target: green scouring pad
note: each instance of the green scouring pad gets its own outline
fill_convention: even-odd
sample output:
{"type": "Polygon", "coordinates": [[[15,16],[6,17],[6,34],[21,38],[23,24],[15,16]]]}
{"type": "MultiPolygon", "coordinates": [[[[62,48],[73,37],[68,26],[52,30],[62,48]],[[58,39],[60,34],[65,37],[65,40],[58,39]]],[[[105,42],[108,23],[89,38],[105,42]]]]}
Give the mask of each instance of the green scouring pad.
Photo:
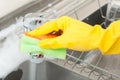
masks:
{"type": "Polygon", "coordinates": [[[36,54],[36,53],[45,55],[56,58],[65,59],[66,57],[66,49],[61,48],[59,49],[44,49],[39,46],[39,44],[40,40],[33,38],[25,35],[21,38],[20,45],[20,50],[23,52],[32,54],[36,54]]]}

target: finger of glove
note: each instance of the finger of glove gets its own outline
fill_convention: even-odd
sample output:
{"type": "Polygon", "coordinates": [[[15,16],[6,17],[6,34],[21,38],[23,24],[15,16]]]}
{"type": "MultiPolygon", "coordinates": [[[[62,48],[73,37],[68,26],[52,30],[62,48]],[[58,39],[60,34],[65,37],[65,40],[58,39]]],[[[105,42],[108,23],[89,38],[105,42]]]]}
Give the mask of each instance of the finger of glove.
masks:
{"type": "Polygon", "coordinates": [[[61,36],[58,37],[49,39],[47,39],[40,41],[39,46],[43,48],[48,48],[52,49],[61,48],[65,48],[65,44],[63,43],[66,41],[63,41],[61,36]]]}
{"type": "Polygon", "coordinates": [[[36,36],[44,35],[50,33],[54,31],[58,31],[61,30],[62,31],[66,29],[66,27],[70,25],[71,20],[74,20],[71,18],[66,16],[62,16],[64,17],[61,17],[55,20],[47,22],[41,26],[40,26],[34,30],[30,32],[28,32],[29,35],[36,36]]]}
{"type": "Polygon", "coordinates": [[[58,31],[59,30],[57,26],[55,21],[51,21],[47,22],[44,24],[33,30],[27,33],[28,34],[33,36],[37,36],[35,37],[42,35],[50,33],[53,31],[58,31]]]}

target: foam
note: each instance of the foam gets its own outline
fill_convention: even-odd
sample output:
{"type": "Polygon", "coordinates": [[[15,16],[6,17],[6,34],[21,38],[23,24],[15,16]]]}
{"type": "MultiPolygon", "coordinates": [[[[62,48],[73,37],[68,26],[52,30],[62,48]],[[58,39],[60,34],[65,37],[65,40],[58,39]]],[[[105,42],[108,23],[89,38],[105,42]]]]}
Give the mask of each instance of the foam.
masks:
{"type": "Polygon", "coordinates": [[[28,54],[22,53],[19,51],[19,39],[17,35],[14,34],[16,33],[13,33],[9,35],[4,42],[2,46],[1,48],[0,46],[0,78],[2,78],[6,76],[11,72],[17,69],[21,63],[22,63],[27,60],[29,60],[29,55],[28,54]]]}

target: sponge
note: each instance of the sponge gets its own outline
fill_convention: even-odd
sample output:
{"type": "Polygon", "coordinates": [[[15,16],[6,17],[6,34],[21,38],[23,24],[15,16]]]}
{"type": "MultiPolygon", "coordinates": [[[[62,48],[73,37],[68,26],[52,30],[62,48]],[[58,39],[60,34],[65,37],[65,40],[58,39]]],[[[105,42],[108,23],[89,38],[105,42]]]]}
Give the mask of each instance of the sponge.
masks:
{"type": "Polygon", "coordinates": [[[66,49],[61,48],[59,49],[44,49],[39,46],[39,44],[40,40],[26,35],[23,35],[22,39],[21,37],[20,45],[20,49],[23,53],[24,52],[32,54],[41,54],[46,55],[50,57],[64,59],[66,58],[66,49]]]}

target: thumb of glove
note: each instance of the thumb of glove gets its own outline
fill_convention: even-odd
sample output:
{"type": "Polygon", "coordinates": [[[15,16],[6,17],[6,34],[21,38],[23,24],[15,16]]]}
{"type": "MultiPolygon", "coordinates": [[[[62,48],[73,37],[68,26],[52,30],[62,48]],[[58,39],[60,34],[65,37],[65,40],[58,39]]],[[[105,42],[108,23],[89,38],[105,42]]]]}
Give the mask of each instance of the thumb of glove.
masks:
{"type": "Polygon", "coordinates": [[[66,47],[64,42],[66,42],[62,40],[65,40],[61,37],[63,36],[59,36],[55,38],[45,39],[40,41],[39,46],[43,48],[49,48],[53,49],[60,48],[65,48],[66,47]]]}

